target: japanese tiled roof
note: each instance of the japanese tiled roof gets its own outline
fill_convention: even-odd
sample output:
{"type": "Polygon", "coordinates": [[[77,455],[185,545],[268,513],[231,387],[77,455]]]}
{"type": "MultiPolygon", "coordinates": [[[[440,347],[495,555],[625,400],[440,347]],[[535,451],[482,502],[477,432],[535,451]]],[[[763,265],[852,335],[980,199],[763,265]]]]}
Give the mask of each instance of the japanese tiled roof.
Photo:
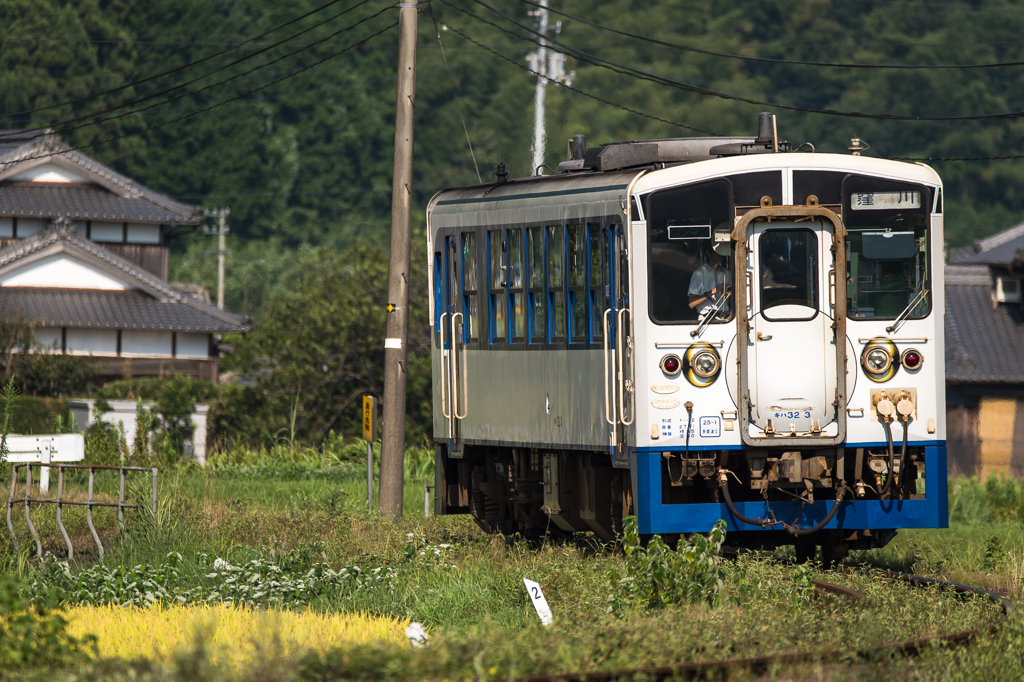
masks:
{"type": "Polygon", "coordinates": [[[90,328],[141,329],[224,333],[249,331],[252,322],[248,317],[221,310],[178,289],[132,262],[75,233],[66,220],[59,220],[45,231],[0,250],[0,275],[59,252],[88,264],[134,288],[128,291],[106,291],[32,287],[0,287],[0,315],[8,315],[18,310],[29,319],[44,326],[68,326],[90,328]]]}
{"type": "Polygon", "coordinates": [[[201,223],[204,217],[202,208],[179,202],[147,188],[91,158],[66,146],[54,134],[22,131],[0,131],[0,216],[28,216],[52,219],[63,216],[73,220],[88,220],[179,225],[193,225],[201,223]],[[84,177],[90,184],[64,183],[23,182],[10,180],[13,176],[42,164],[53,164],[84,177]]]}
{"type": "Polygon", "coordinates": [[[1011,263],[1017,255],[1018,251],[1024,249],[1024,223],[1021,223],[993,236],[975,242],[973,246],[951,249],[949,253],[949,262],[956,264],[976,264],[1007,265],[1011,263]]]}
{"type": "Polygon", "coordinates": [[[1024,384],[1024,307],[1015,303],[993,303],[992,297],[994,289],[991,271],[987,265],[966,265],[954,264],[945,267],[945,342],[947,382],[954,384],[1024,384]]]}

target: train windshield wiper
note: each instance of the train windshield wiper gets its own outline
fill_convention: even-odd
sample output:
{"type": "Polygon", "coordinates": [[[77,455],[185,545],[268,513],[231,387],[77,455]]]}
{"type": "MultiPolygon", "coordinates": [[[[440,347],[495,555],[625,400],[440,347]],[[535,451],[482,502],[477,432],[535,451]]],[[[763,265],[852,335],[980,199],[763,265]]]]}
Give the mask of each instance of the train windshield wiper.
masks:
{"type": "Polygon", "coordinates": [[[924,298],[929,293],[929,289],[922,289],[910,302],[905,309],[901,312],[890,326],[886,327],[886,332],[891,333],[898,328],[909,314],[924,298]]]}

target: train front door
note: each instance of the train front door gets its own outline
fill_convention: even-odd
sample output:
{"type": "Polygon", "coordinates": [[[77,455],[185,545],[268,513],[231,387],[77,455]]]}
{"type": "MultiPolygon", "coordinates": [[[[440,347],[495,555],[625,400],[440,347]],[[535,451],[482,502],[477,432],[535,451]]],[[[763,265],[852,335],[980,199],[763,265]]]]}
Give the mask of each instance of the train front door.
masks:
{"type": "Polygon", "coordinates": [[[833,248],[834,226],[829,220],[779,220],[755,223],[748,244],[753,257],[748,259],[750,296],[752,303],[751,336],[752,346],[748,349],[751,435],[774,437],[797,436],[833,436],[837,434],[836,405],[838,373],[833,320],[835,303],[833,248]]]}

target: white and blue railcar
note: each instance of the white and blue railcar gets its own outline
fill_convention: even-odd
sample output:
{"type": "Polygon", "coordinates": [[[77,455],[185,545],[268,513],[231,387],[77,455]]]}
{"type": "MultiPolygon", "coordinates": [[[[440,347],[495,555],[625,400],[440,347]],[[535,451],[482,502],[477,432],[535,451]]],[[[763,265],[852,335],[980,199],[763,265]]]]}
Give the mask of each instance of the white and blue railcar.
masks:
{"type": "Polygon", "coordinates": [[[707,532],[719,517],[728,521],[730,543],[760,547],[795,544],[800,554],[820,544],[833,559],[849,548],[882,547],[899,528],[944,527],[947,522],[944,385],[941,178],[928,166],[850,155],[796,153],[774,138],[774,121],[763,113],[758,137],[651,140],[587,148],[578,135],[558,173],[440,192],[428,205],[437,514],[469,513],[488,531],[527,534],[591,531],[608,540],[619,532],[624,515],[636,515],[641,534],[707,532]]]}

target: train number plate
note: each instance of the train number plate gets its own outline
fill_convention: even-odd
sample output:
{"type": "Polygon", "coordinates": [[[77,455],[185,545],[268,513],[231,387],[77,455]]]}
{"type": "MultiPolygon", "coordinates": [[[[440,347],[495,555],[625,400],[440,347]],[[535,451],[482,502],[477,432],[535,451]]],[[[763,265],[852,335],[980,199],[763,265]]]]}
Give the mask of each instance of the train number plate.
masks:
{"type": "Polygon", "coordinates": [[[868,210],[915,209],[921,207],[921,192],[907,191],[901,192],[852,193],[851,198],[851,209],[855,211],[868,210]]]}
{"type": "Polygon", "coordinates": [[[721,418],[717,416],[699,417],[699,435],[703,438],[721,437],[721,418]]]}

